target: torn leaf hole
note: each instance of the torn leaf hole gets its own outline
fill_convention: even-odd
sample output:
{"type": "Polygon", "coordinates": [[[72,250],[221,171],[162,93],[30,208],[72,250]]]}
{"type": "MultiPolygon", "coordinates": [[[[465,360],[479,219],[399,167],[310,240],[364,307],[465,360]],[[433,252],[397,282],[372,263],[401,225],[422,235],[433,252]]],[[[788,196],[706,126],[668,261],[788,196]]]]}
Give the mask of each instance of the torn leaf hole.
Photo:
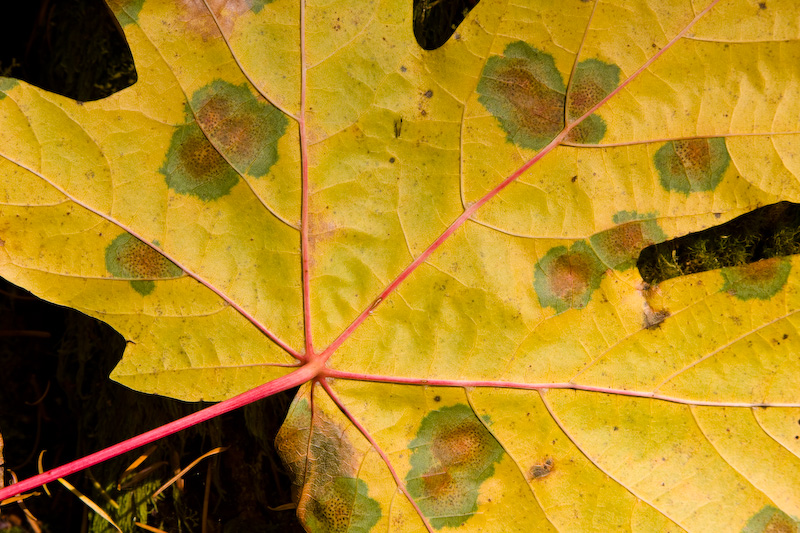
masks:
{"type": "Polygon", "coordinates": [[[473,8],[478,4],[480,0],[413,0],[413,28],[415,37],[419,46],[426,50],[434,50],[442,46],[455,32],[457,28],[473,8]]]}
{"type": "MultiPolygon", "coordinates": [[[[645,283],[655,285],[667,279],[706,271],[731,267],[741,267],[768,259],[788,256],[800,253],[800,205],[785,201],[756,209],[721,225],[649,246],[643,249],[637,261],[637,267],[645,283]]],[[[778,267],[771,262],[763,262],[757,267],[748,267],[753,271],[742,274],[760,278],[778,267]]]]}

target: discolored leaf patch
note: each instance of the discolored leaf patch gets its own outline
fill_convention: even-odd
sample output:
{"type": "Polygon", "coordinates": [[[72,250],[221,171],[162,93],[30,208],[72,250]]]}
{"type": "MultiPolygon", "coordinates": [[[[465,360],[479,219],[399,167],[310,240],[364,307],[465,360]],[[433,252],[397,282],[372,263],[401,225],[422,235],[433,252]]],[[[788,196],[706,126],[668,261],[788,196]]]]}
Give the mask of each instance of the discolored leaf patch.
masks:
{"type": "Polygon", "coordinates": [[[179,193],[194,196],[204,201],[215,200],[227,195],[239,180],[239,175],[225,160],[209,141],[195,121],[179,127],[173,135],[164,164],[159,170],[165,177],[168,187],[179,193]]]}
{"type": "MultiPolygon", "coordinates": [[[[577,65],[573,85],[568,99],[565,85],[552,57],[522,41],[518,41],[507,46],[502,56],[492,56],[487,62],[478,85],[479,100],[491,114],[496,117],[507,134],[509,141],[522,147],[537,150],[543,147],[565,127],[565,104],[567,109],[567,118],[571,122],[576,120],[613,90],[619,84],[619,67],[594,59],[585,60],[577,65]]],[[[605,134],[606,124],[600,116],[592,115],[570,132],[569,141],[584,143],[595,143],[600,141],[605,134]]]]}
{"type": "Polygon", "coordinates": [[[197,122],[211,142],[238,171],[257,177],[265,176],[278,159],[277,142],[284,133],[288,124],[288,120],[283,113],[269,103],[258,98],[245,85],[237,86],[222,80],[217,80],[197,91],[192,98],[192,107],[195,111],[197,122]]]}
{"type": "Polygon", "coordinates": [[[742,533],[796,533],[800,531],[800,521],[796,520],[780,510],[771,506],[766,506],[750,519],[744,528],[742,529],[742,533]]]}
{"type": "Polygon", "coordinates": [[[534,285],[540,304],[544,307],[553,307],[558,314],[571,308],[580,309],[586,306],[590,300],[593,292],[598,288],[606,268],[601,260],[589,246],[583,241],[578,241],[568,249],[564,246],[560,246],[550,249],[534,268],[534,285]]]}
{"type": "Polygon", "coordinates": [[[721,269],[721,273],[725,281],[722,289],[729,292],[742,300],[759,299],[766,300],[778,293],[786,285],[791,268],[791,262],[784,258],[775,257],[740,266],[721,269]]]}
{"type": "Polygon", "coordinates": [[[620,226],[593,235],[590,239],[591,244],[601,261],[610,267],[619,270],[623,270],[634,266],[640,252],[646,247],[665,240],[666,236],[659,226],[655,219],[655,213],[649,213],[641,215],[634,211],[623,211],[614,215],[612,221],[620,226]]]}
{"type": "Polygon", "coordinates": [[[721,180],[730,163],[730,159],[724,138],[697,138],[693,139],[670,141],[663,145],[654,155],[654,164],[660,178],[660,183],[666,190],[679,192],[687,195],[693,192],[708,191],[714,190],[721,180]]]}
{"type": "Polygon", "coordinates": [[[566,89],[552,57],[520,41],[508,45],[502,56],[492,56],[487,62],[477,87],[480,102],[496,117],[507,134],[509,141],[525,148],[542,149],[564,126],[564,94],[566,89]]]}
{"type": "MultiPolygon", "coordinates": [[[[614,90],[618,86],[620,74],[619,67],[594,59],[590,59],[577,64],[567,104],[567,118],[570,123],[575,121],[614,90]]],[[[568,140],[577,143],[598,143],[606,133],[606,125],[602,118],[592,114],[575,127],[568,135],[568,140]]]]}
{"type": "Polygon", "coordinates": [[[276,446],[282,459],[288,466],[293,485],[293,498],[298,504],[297,516],[312,531],[328,532],[369,531],[378,521],[382,515],[380,504],[368,495],[368,485],[358,477],[359,462],[355,448],[338,425],[319,409],[313,412],[307,398],[296,399],[285,422],[276,438],[276,446]],[[309,439],[308,426],[312,427],[309,439]]]}
{"type": "Polygon", "coordinates": [[[18,85],[19,82],[17,80],[10,78],[6,78],[0,77],[0,100],[6,98],[6,92],[11,90],[18,85]]]}
{"type": "Polygon", "coordinates": [[[187,107],[187,124],[178,127],[173,135],[164,163],[160,170],[165,177],[169,187],[179,193],[193,195],[205,201],[214,200],[226,195],[238,183],[240,175],[265,176],[278,159],[277,141],[286,131],[288,119],[274,106],[255,97],[245,85],[237,86],[221,80],[217,80],[193,94],[191,107],[187,107]]]}
{"type": "Polygon", "coordinates": [[[148,245],[127,233],[123,233],[114,239],[106,249],[105,255],[107,271],[115,277],[124,278],[141,278],[142,280],[131,280],[131,286],[142,295],[148,295],[155,289],[154,279],[165,278],[173,278],[181,275],[182,271],[179,267],[148,245]]]}
{"type": "Polygon", "coordinates": [[[423,418],[415,438],[408,444],[412,452],[410,459],[412,468],[406,478],[409,493],[415,498],[424,514],[435,528],[462,526],[477,510],[477,498],[480,485],[494,473],[494,465],[502,457],[503,449],[466,404],[457,404],[431,412],[423,418]]]}

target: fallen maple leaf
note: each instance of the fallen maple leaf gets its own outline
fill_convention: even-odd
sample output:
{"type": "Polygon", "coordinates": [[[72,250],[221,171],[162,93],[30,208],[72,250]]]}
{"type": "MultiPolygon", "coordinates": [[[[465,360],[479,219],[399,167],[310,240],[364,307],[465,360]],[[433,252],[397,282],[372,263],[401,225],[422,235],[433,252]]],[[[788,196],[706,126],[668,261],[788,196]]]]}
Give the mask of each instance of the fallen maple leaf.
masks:
{"type": "MultiPolygon", "coordinates": [[[[131,342],[112,378],[135,389],[190,400],[232,400],[87,459],[87,464],[273,392],[303,383],[276,443],[293,478],[299,519],[311,531],[514,530],[775,531],[800,527],[800,380],[797,258],[780,258],[668,280],[655,289],[644,285],[634,263],[643,247],[729,220],[760,205],[799,198],[800,25],[793,1],[533,2],[523,6],[483,0],[448,43],[436,51],[421,51],[411,35],[411,3],[336,2],[318,5],[287,1],[114,0],[111,5],[125,30],[137,65],[138,83],[102,101],[80,104],[12,80],[0,82],[0,274],[43,297],[109,322],[131,342]]],[[[0,491],[1,499],[45,478],[0,491]]]]}

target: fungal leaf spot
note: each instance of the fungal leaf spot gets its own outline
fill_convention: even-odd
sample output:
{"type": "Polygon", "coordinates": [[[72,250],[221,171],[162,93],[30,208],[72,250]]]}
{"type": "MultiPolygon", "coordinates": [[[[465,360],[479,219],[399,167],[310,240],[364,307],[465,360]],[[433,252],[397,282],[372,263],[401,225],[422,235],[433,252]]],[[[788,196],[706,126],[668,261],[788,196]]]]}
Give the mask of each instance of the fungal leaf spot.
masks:
{"type": "Polygon", "coordinates": [[[693,139],[670,141],[663,145],[654,155],[654,165],[659,175],[661,184],[666,190],[679,192],[687,195],[693,192],[706,191],[711,191],[719,184],[730,163],[730,157],[726,147],[725,138],[697,138],[693,139]]]}
{"type": "Polygon", "coordinates": [[[561,76],[551,56],[520,41],[508,44],[502,56],[493,56],[488,59],[477,87],[480,102],[498,121],[507,134],[507,140],[521,147],[537,150],[545,146],[564,127],[564,102],[565,87],[561,76]]]}
{"type": "Polygon", "coordinates": [[[742,300],[759,299],[766,300],[778,293],[786,284],[791,268],[791,262],[784,258],[775,257],[739,266],[724,268],[720,271],[724,281],[722,289],[742,300]]]}
{"type": "Polygon", "coordinates": [[[208,140],[195,121],[177,128],[172,138],[165,161],[159,171],[165,176],[168,187],[181,194],[193,195],[204,201],[214,200],[225,196],[238,183],[239,175],[225,160],[208,140]]]}
{"type": "MultiPolygon", "coordinates": [[[[568,99],[562,77],[551,56],[520,41],[508,45],[502,56],[493,56],[488,59],[477,87],[480,102],[498,121],[507,134],[508,141],[522,147],[537,150],[543,147],[563,129],[565,124],[565,101],[568,122],[574,122],[617,87],[619,80],[619,67],[594,59],[584,60],[577,65],[570,94],[568,99]]],[[[592,115],[573,128],[568,137],[571,142],[598,143],[606,133],[606,124],[600,116],[592,115]]]]}
{"type": "Polygon", "coordinates": [[[371,530],[381,517],[381,511],[379,503],[368,496],[367,484],[362,480],[349,477],[336,477],[333,481],[328,483],[316,497],[308,503],[306,516],[306,524],[311,532],[340,533],[358,531],[366,532],[371,530]]]}
{"type": "Polygon", "coordinates": [[[298,516],[310,531],[330,532],[369,531],[381,518],[381,504],[368,496],[368,487],[364,480],[358,478],[359,463],[356,450],[342,429],[320,410],[311,415],[309,403],[304,399],[291,409],[290,414],[276,439],[276,446],[284,463],[290,465],[289,472],[294,486],[293,497],[298,505],[297,510],[298,516]],[[302,424],[309,424],[313,421],[310,439],[302,424]],[[296,429],[284,431],[283,427],[296,429]]]}
{"type": "Polygon", "coordinates": [[[267,5],[275,1],[276,0],[249,0],[247,2],[250,6],[250,8],[253,12],[258,13],[267,5]]]}
{"type": "Polygon", "coordinates": [[[285,115],[270,103],[256,97],[246,85],[237,86],[223,80],[216,80],[205,87],[195,92],[192,99],[192,107],[195,111],[197,123],[214,146],[230,163],[240,173],[260,177],[265,176],[278,159],[277,141],[285,133],[288,121],[285,115]]]}
{"type": "Polygon", "coordinates": [[[529,480],[537,480],[545,477],[549,475],[552,471],[554,467],[554,462],[552,458],[548,457],[545,460],[532,466],[529,471],[529,480]]]}
{"type": "Polygon", "coordinates": [[[409,443],[411,469],[406,478],[408,492],[416,499],[425,516],[429,518],[432,526],[438,529],[445,527],[459,527],[477,512],[477,495],[481,484],[494,474],[494,466],[502,457],[504,450],[467,405],[459,404],[430,412],[423,418],[415,439],[409,443]]]}
{"type": "Polygon", "coordinates": [[[800,521],[791,517],[782,511],[772,506],[765,506],[751,518],[742,530],[742,533],[800,533],[800,521]]]}
{"type": "Polygon", "coordinates": [[[618,226],[596,234],[590,238],[590,242],[600,260],[606,265],[617,270],[624,270],[634,266],[641,250],[653,244],[664,241],[667,237],[661,229],[655,220],[655,213],[649,213],[640,215],[634,211],[623,211],[614,215],[612,219],[618,226]]]}
{"type": "Polygon", "coordinates": [[[130,280],[131,286],[142,295],[149,295],[155,287],[154,279],[179,277],[183,271],[176,265],[153,248],[128,233],[123,233],[115,238],[106,249],[105,256],[107,270],[112,276],[120,278],[142,278],[130,280]]]}
{"type": "Polygon", "coordinates": [[[293,401],[286,418],[275,438],[275,447],[288,471],[288,475],[292,482],[292,498],[295,503],[299,501],[301,492],[306,478],[307,458],[307,449],[309,430],[312,420],[310,404],[307,398],[298,395],[293,401]]]}
{"type": "MultiPolygon", "coordinates": [[[[567,118],[570,123],[575,121],[614,90],[619,85],[620,69],[615,65],[605,63],[596,59],[590,59],[577,63],[567,102],[567,118]]],[[[596,115],[591,115],[571,130],[567,138],[570,141],[580,143],[598,143],[606,133],[606,125],[603,119],[596,115]]]]}
{"type": "Polygon", "coordinates": [[[534,268],[534,285],[540,304],[544,307],[552,307],[559,313],[571,309],[580,309],[586,306],[590,300],[593,292],[599,287],[603,275],[606,269],[603,263],[589,245],[582,241],[576,241],[569,250],[564,246],[560,246],[550,249],[534,268]]]}

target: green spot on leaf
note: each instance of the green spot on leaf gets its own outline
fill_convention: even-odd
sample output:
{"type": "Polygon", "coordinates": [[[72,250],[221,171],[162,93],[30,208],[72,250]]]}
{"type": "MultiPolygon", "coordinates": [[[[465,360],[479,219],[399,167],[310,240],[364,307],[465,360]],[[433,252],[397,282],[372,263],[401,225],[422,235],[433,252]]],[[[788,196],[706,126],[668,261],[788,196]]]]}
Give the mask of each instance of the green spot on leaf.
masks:
{"type": "MultiPolygon", "coordinates": [[[[553,57],[520,41],[507,46],[502,57],[493,55],[487,62],[477,87],[480,103],[497,118],[508,136],[509,141],[522,147],[537,150],[543,147],[564,128],[565,87],[561,74],[556,67],[553,57]]],[[[617,87],[619,80],[619,67],[594,59],[589,59],[578,64],[567,107],[567,114],[570,122],[575,121],[617,87]]],[[[584,143],[598,143],[606,133],[606,124],[600,116],[592,115],[580,123],[569,133],[568,141],[584,143]]]]}
{"type": "Polygon", "coordinates": [[[9,91],[18,86],[19,83],[18,80],[11,78],[0,77],[0,100],[4,99],[6,96],[5,92],[9,91]]]}
{"type": "Polygon", "coordinates": [[[467,405],[459,404],[433,411],[424,417],[414,440],[409,443],[411,469],[406,478],[408,492],[416,499],[425,516],[429,518],[432,526],[438,529],[445,527],[459,527],[477,512],[477,496],[481,484],[494,474],[494,466],[502,457],[504,450],[467,405]]]}
{"type": "Polygon", "coordinates": [[[275,1],[273,0],[251,0],[251,10],[256,13],[258,13],[262,10],[264,6],[273,2],[275,1]]]}
{"type": "Polygon", "coordinates": [[[480,102],[490,113],[496,117],[507,134],[507,140],[521,147],[537,150],[545,146],[564,127],[564,101],[565,87],[560,73],[557,69],[552,57],[520,41],[508,45],[502,56],[494,56],[488,59],[477,87],[480,102]]]}
{"type": "Polygon", "coordinates": [[[778,293],[786,284],[791,268],[790,260],[775,257],[740,266],[724,268],[720,271],[725,281],[722,288],[742,300],[759,299],[766,300],[778,293]]]}
{"type": "Polygon", "coordinates": [[[599,286],[606,267],[590,246],[581,240],[573,244],[569,250],[564,246],[560,246],[550,249],[534,268],[534,285],[540,304],[544,307],[553,307],[558,314],[571,308],[579,309],[585,307],[591,299],[592,294],[599,286]]]}
{"type": "Polygon", "coordinates": [[[724,138],[698,138],[666,142],[654,155],[654,165],[660,177],[660,181],[665,190],[680,192],[687,195],[692,192],[711,191],[719,184],[730,162],[730,157],[727,150],[724,138]]]}
{"type": "Polygon", "coordinates": [[[196,123],[192,123],[178,127],[172,138],[164,164],[159,170],[166,178],[167,186],[179,193],[193,195],[204,201],[214,200],[226,195],[239,180],[239,176],[208,140],[196,123]]]}
{"type": "Polygon", "coordinates": [[[766,506],[752,517],[741,531],[744,533],[794,533],[800,531],[800,521],[796,520],[777,508],[770,506],[766,506]]]}
{"type": "Polygon", "coordinates": [[[309,530],[313,532],[338,533],[368,533],[382,516],[380,505],[377,501],[369,497],[366,483],[361,479],[338,477],[331,483],[327,484],[317,498],[309,503],[307,516],[307,525],[309,530]]]}
{"type": "Polygon", "coordinates": [[[115,277],[124,278],[142,278],[142,280],[131,280],[131,285],[136,291],[143,295],[151,294],[155,286],[153,279],[166,278],[172,278],[182,275],[182,270],[161,254],[145,243],[127,233],[123,233],[114,239],[106,249],[105,255],[107,271],[115,277]]]}
{"type": "MultiPolygon", "coordinates": [[[[168,186],[179,193],[193,195],[205,201],[217,199],[229,193],[239,180],[240,173],[259,177],[264,176],[278,159],[277,142],[285,131],[288,121],[282,113],[269,103],[257,99],[245,85],[236,86],[224,81],[216,80],[193,95],[192,106],[196,120],[179,127],[174,134],[164,163],[160,170],[165,175],[168,186]]],[[[191,117],[191,109],[186,112],[191,117]]]]}
{"type": "Polygon", "coordinates": [[[192,108],[195,112],[197,123],[212,143],[239,172],[258,177],[264,176],[278,159],[277,142],[286,130],[289,121],[284,114],[268,102],[255,96],[246,85],[237,86],[223,80],[216,80],[195,93],[192,98],[192,108]]]}
{"type": "MultiPolygon", "coordinates": [[[[619,85],[619,67],[594,59],[590,59],[577,64],[567,106],[567,113],[569,122],[575,121],[614,90],[619,85]]],[[[591,115],[579,124],[569,133],[568,140],[573,142],[593,144],[599,142],[606,133],[606,125],[603,119],[596,115],[591,115]]]]}
{"type": "Polygon", "coordinates": [[[145,1],[146,0],[123,0],[119,2],[111,2],[111,6],[114,10],[116,16],[122,26],[126,26],[131,23],[138,22],[138,18],[145,1]]]}
{"type": "Polygon", "coordinates": [[[634,266],[641,250],[650,245],[661,242],[667,238],[655,220],[655,213],[649,213],[641,215],[634,211],[623,211],[613,215],[612,220],[619,226],[596,234],[590,238],[590,242],[600,260],[606,265],[617,270],[624,270],[634,266]]]}

